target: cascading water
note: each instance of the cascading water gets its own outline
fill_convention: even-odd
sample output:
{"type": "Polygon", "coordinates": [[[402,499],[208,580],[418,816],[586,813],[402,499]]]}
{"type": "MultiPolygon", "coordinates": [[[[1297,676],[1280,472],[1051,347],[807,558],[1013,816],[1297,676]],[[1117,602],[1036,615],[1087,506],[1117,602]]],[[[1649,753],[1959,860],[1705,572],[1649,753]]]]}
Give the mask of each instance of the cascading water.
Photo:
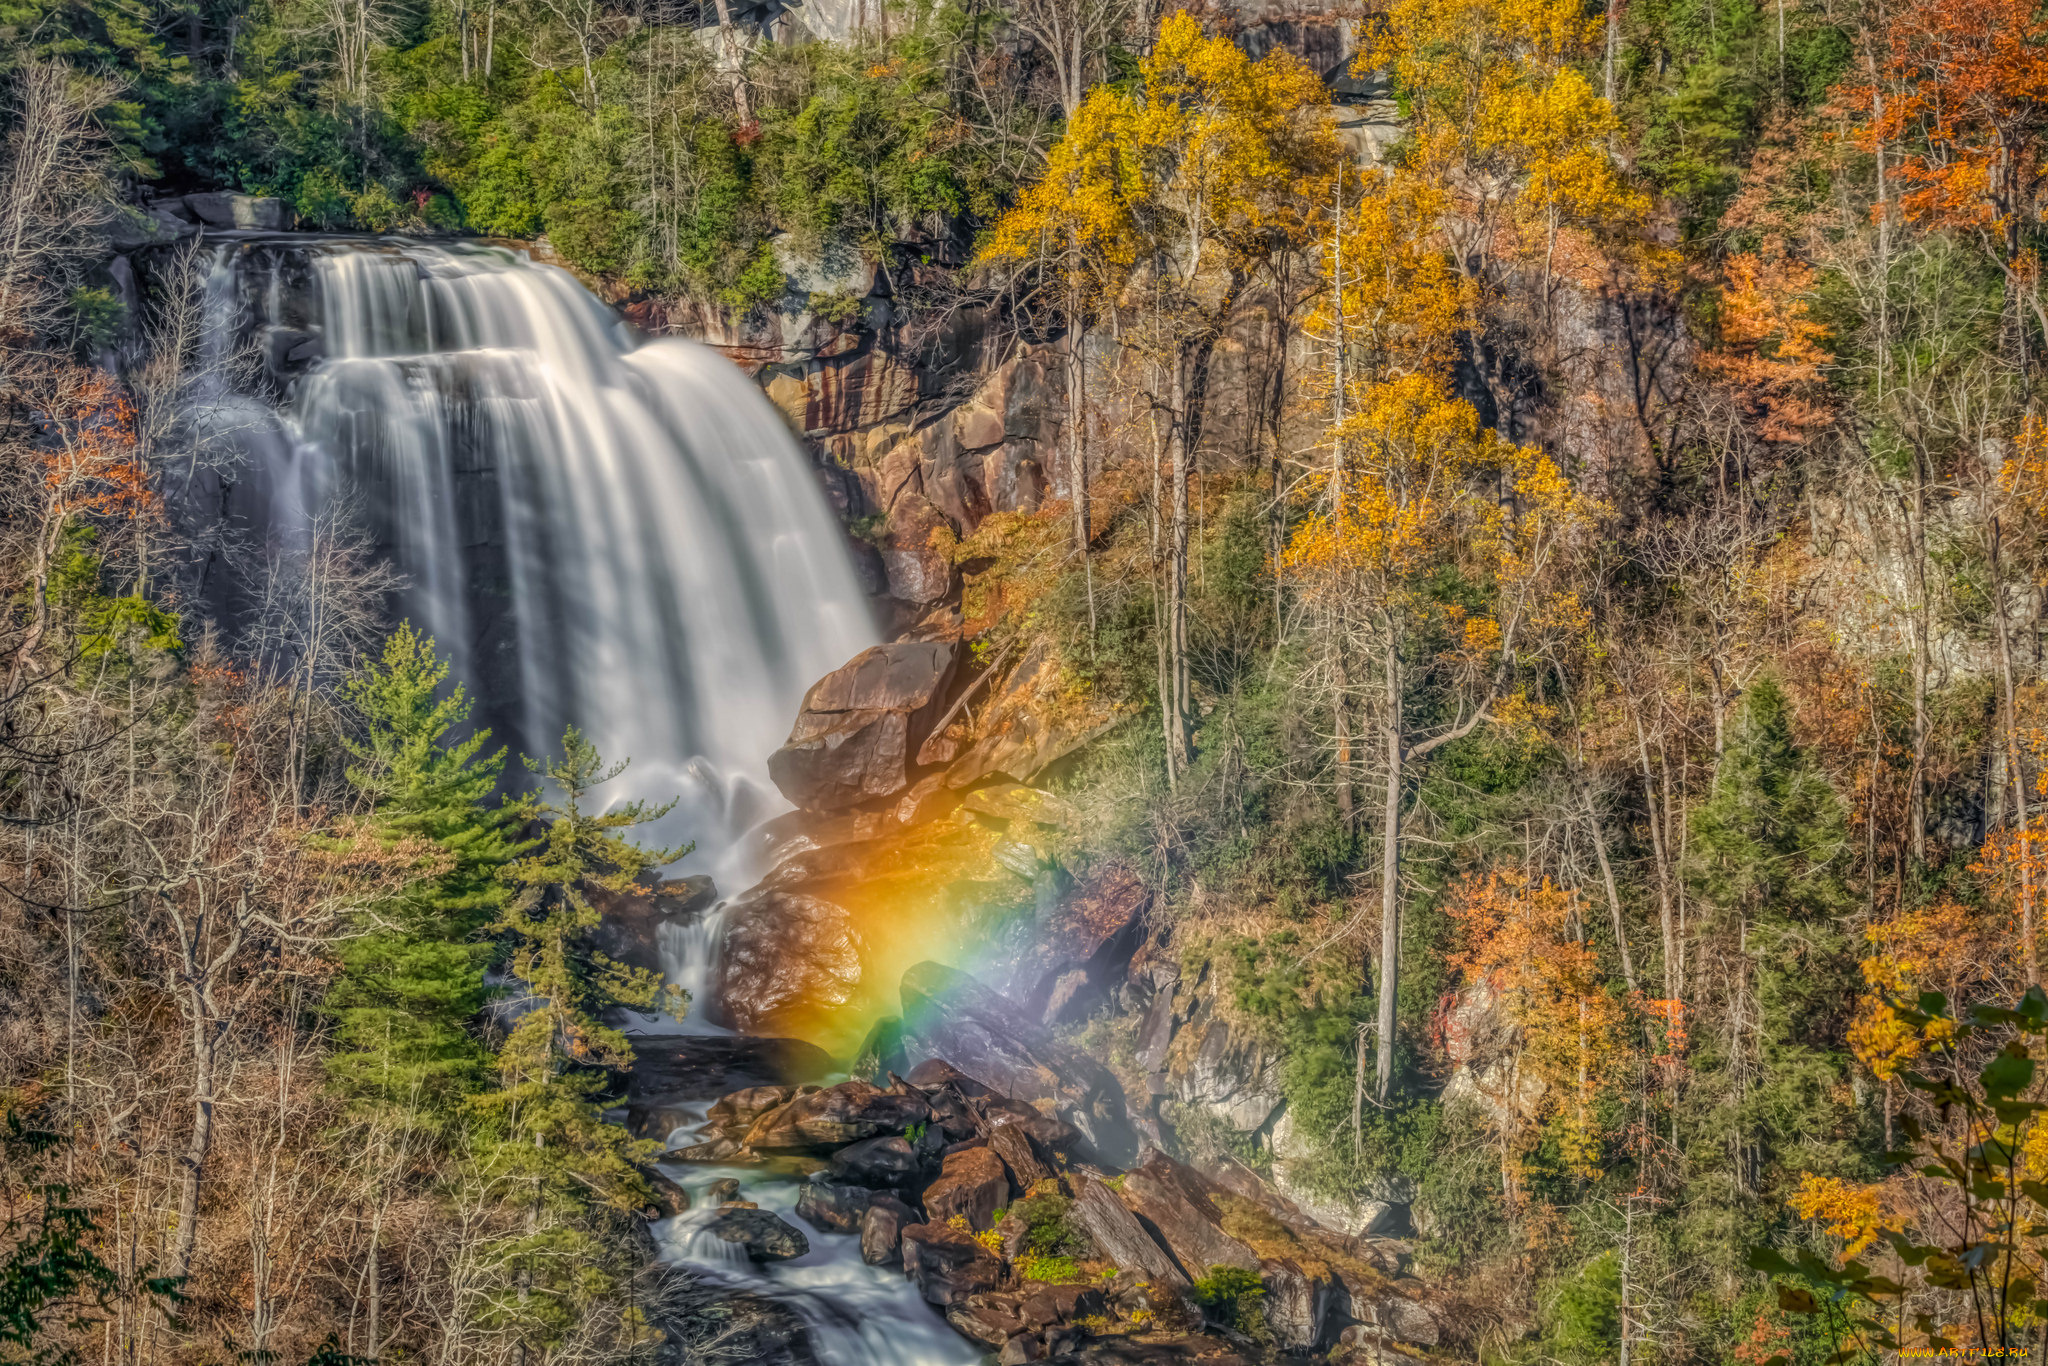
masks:
{"type": "MultiPolygon", "coordinates": [[[[227,346],[252,325],[273,340],[316,334],[323,357],[292,382],[275,419],[223,394],[212,405],[246,457],[266,536],[307,538],[341,510],[363,522],[407,580],[401,606],[529,748],[553,746],[573,723],[609,758],[632,757],[627,775],[601,791],[607,799],[681,800],[655,836],[699,844],[690,863],[730,891],[754,880],[742,834],[786,806],[766,779],[765,758],[780,743],[808,685],[872,642],[872,625],[843,540],[799,449],[759,390],[711,350],[671,339],[642,344],[569,275],[501,249],[297,238],[286,252],[311,255],[310,291],[294,306],[276,260],[256,287],[241,275],[239,242],[223,247],[208,283],[212,345],[227,346]]],[[[862,1263],[855,1238],[817,1234],[807,1256],[764,1270],[703,1229],[702,1210],[660,1226],[665,1254],[713,1284],[781,1300],[806,1323],[816,1354],[830,1366],[964,1366],[982,1355],[953,1333],[900,1274],[862,1263]]],[[[708,1002],[723,907],[658,932],[671,980],[708,1002]]],[[[670,1171],[692,1185],[735,1175],[761,1207],[792,1215],[797,1185],[750,1168],[670,1171]]]]}
{"type": "MultiPolygon", "coordinates": [[[[347,504],[407,578],[401,609],[435,640],[522,748],[554,753],[566,725],[576,724],[608,759],[632,758],[628,773],[599,791],[603,799],[681,800],[653,836],[699,846],[685,870],[708,872],[728,892],[754,880],[742,834],[786,806],[766,780],[765,758],[783,739],[807,686],[874,640],[868,611],[839,530],[797,445],[761,392],[714,351],[676,339],[642,343],[570,275],[501,248],[322,240],[295,248],[310,255],[312,280],[300,325],[316,332],[324,357],[292,384],[283,413],[286,440],[245,441],[268,493],[271,535],[301,535],[347,504]]],[[[717,937],[716,911],[663,937],[672,977],[706,1000],[717,937]]],[[[235,285],[237,243],[227,245],[213,272],[216,308],[254,311],[269,330],[286,321],[277,268],[261,286],[235,285]]],[[[236,318],[212,330],[234,336],[236,318]]]]}

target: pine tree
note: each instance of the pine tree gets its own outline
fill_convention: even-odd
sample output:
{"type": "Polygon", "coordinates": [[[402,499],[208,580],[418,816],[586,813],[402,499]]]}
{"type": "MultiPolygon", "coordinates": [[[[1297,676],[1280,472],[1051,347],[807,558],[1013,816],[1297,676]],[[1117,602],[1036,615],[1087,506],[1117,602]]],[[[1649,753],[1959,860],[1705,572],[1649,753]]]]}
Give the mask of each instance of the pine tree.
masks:
{"type": "Polygon", "coordinates": [[[1769,1171],[1837,1170],[1855,1161],[1856,1111],[1845,1099],[1848,1061],[1841,1006],[1851,995],[1852,954],[1837,918],[1850,903],[1840,872],[1849,848],[1846,814],[1830,783],[1792,738],[1789,702],[1778,684],[1767,676],[1749,689],[1708,800],[1693,814],[1689,880],[1714,917],[1706,935],[1712,954],[1696,975],[1703,992],[1726,994],[1716,1013],[1726,1025],[1698,1040],[1683,1136],[1697,1171],[1722,1173],[1720,1193],[1731,1221],[1778,1217],[1783,1202],[1764,1189],[1769,1171]]]}
{"type": "Polygon", "coordinates": [[[372,911],[368,930],[344,943],[341,972],[328,1001],[336,1020],[336,1049],[328,1064],[337,1087],[354,1098],[452,1118],[458,1100],[488,1084],[488,1057],[474,1026],[486,1002],[485,969],[493,949],[482,933],[512,897],[498,872],[530,847],[516,839],[523,807],[491,799],[503,772],[505,750],[486,752],[488,730],[450,741],[468,722],[471,706],[462,686],[445,687],[449,666],[436,655],[433,641],[404,624],[388,639],[383,656],[344,686],[344,700],[363,719],[363,737],[351,743],[350,783],[373,804],[371,822],[386,838],[429,840],[445,853],[439,871],[372,911]]]}

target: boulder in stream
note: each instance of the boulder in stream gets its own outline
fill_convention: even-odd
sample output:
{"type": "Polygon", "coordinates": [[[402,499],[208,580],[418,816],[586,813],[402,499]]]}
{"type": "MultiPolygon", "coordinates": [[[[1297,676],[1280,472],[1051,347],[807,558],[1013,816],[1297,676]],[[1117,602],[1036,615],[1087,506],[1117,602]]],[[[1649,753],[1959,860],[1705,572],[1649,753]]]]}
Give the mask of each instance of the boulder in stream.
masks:
{"type": "Polygon", "coordinates": [[[720,1209],[706,1225],[707,1229],[723,1241],[743,1245],[750,1259],[757,1262],[784,1260],[802,1256],[809,1251],[809,1242],[803,1233],[770,1211],[730,1204],[720,1209]]]}
{"type": "Polygon", "coordinates": [[[909,1206],[893,1196],[879,1194],[872,1196],[861,1222],[861,1249],[863,1260],[870,1265],[902,1264],[902,1235],[904,1230],[918,1222],[918,1216],[909,1206]]]}
{"type": "Polygon", "coordinates": [[[1000,1283],[1002,1271],[999,1260],[966,1232],[938,1224],[929,1223],[910,1226],[902,1232],[902,1251],[905,1270],[928,1302],[943,1307],[965,1299],[970,1295],[995,1289],[1000,1283]]]}
{"type": "Polygon", "coordinates": [[[815,1180],[804,1183],[795,1210],[798,1216],[822,1231],[838,1233],[859,1233],[874,1193],[862,1187],[815,1180]]]}
{"type": "Polygon", "coordinates": [[[762,1152],[799,1152],[830,1149],[882,1134],[900,1133],[913,1125],[930,1121],[930,1109],[921,1098],[883,1091],[866,1082],[851,1080],[807,1094],[799,1094],[786,1104],[759,1116],[744,1139],[748,1148],[762,1152]]]}

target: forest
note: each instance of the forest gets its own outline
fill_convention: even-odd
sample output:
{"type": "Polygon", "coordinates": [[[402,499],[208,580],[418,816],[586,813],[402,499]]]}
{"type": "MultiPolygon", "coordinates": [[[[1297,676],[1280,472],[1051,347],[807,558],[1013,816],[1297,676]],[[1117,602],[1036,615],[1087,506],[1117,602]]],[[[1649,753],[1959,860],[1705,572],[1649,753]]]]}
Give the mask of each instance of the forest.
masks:
{"type": "MultiPolygon", "coordinates": [[[[508,734],[452,642],[411,618],[384,539],[339,517],[302,539],[233,538],[193,510],[241,476],[247,395],[285,402],[278,360],[209,340],[207,228],[162,207],[214,191],[278,204],[298,232],[402,243],[524,243],[643,327],[719,341],[791,419],[873,598],[877,638],[957,643],[964,670],[922,749],[846,809],[904,823],[861,849],[857,987],[768,1009],[739,1028],[805,1037],[878,1086],[876,1001],[939,943],[974,970],[1106,887],[1138,888],[1137,957],[1048,1030],[1111,1074],[1148,1149],[1253,1182],[1364,1245],[1385,1235],[1435,1322],[1427,1338],[1284,1338],[1276,1279],[1190,1265],[1186,1301],[1088,1317],[1055,1361],[1172,1361],[1089,1345],[1171,1329],[1247,1360],[1799,1364],[2048,1349],[2048,1013],[2040,943],[2048,907],[2048,397],[2048,13],[2028,0],[1202,0],[861,0],[844,7],[685,0],[0,0],[0,1362],[580,1363],[834,1360],[764,1343],[749,1306],[663,1264],[659,1223],[688,1207],[658,1132],[628,1126],[637,1020],[707,1004],[601,939],[610,906],[700,865],[661,800],[612,799],[629,761],[581,731],[508,734]],[[948,773],[991,746],[1022,709],[1040,759],[948,773]],[[1034,845],[985,784],[997,776],[1046,803],[1034,845]],[[1004,479],[965,474],[969,444],[1007,452],[1004,479]],[[943,447],[994,404],[995,440],[943,447]],[[857,354],[868,388],[818,378],[857,354]],[[1184,1043],[1214,1022],[1229,1061],[1184,1043]],[[908,397],[871,418],[890,374],[908,397]]],[[[1032,1232],[1001,1274],[1051,1282],[1074,1258],[1032,1232]]],[[[1117,1176],[1019,1188],[1016,1209],[1117,1188],[1117,1176]]]]}

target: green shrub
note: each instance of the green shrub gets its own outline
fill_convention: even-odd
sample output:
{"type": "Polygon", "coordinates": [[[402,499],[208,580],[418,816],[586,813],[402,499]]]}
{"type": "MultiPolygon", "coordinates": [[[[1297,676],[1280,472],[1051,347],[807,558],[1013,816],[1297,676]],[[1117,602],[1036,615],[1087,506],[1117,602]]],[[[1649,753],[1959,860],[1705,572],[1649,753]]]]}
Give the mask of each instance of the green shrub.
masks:
{"type": "Polygon", "coordinates": [[[1027,1225],[1023,1247],[1027,1252],[1050,1258],[1084,1256],[1093,1250],[1085,1232],[1073,1224],[1069,1217],[1072,1201],[1054,1192],[1019,1200],[1009,1209],[1027,1225]]]}
{"type": "Polygon", "coordinates": [[[1083,1284],[1089,1279],[1071,1257],[1027,1256],[1016,1259],[1015,1268],[1024,1280],[1050,1284],[1083,1284]]]}
{"type": "Polygon", "coordinates": [[[1251,1336],[1258,1336],[1264,1327],[1260,1305],[1266,1290],[1257,1272],[1235,1267],[1217,1265],[1211,1267],[1208,1275],[1195,1281],[1192,1288],[1195,1299],[1217,1320],[1251,1336]]]}

